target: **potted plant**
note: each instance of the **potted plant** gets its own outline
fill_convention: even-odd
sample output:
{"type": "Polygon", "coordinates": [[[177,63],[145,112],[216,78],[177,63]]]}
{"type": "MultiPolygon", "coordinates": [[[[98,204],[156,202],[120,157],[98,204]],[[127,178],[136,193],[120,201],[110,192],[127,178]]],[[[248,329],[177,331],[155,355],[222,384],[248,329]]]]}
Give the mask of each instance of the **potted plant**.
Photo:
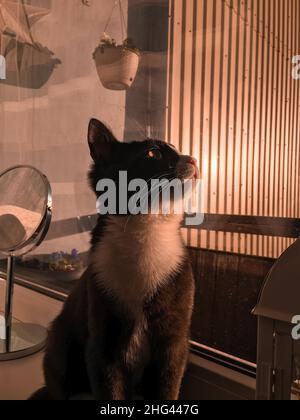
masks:
{"type": "Polygon", "coordinates": [[[101,83],[106,88],[112,90],[126,90],[131,87],[135,79],[138,70],[141,54],[139,49],[134,44],[130,38],[125,39],[122,44],[118,45],[115,40],[105,33],[104,33],[99,45],[96,49],[93,56],[101,83]]]}

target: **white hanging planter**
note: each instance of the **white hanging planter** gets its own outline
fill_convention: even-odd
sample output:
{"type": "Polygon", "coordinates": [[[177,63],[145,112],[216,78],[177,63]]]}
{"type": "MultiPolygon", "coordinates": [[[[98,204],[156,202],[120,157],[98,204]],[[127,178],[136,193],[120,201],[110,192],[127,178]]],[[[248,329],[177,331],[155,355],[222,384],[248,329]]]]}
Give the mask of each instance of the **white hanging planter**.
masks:
{"type": "Polygon", "coordinates": [[[113,7],[107,22],[99,45],[96,49],[93,55],[100,81],[106,89],[119,91],[129,89],[132,85],[136,77],[139,66],[141,53],[130,38],[125,39],[125,33],[128,33],[125,16],[123,9],[121,0],[115,0],[113,7]],[[123,44],[117,45],[116,40],[107,34],[107,30],[110,24],[112,17],[117,6],[119,6],[122,38],[123,44]]]}
{"type": "Polygon", "coordinates": [[[102,44],[94,51],[94,58],[100,81],[105,88],[111,90],[126,90],[131,87],[136,77],[139,66],[140,58],[140,52],[136,49],[128,47],[125,45],[102,44]]]}

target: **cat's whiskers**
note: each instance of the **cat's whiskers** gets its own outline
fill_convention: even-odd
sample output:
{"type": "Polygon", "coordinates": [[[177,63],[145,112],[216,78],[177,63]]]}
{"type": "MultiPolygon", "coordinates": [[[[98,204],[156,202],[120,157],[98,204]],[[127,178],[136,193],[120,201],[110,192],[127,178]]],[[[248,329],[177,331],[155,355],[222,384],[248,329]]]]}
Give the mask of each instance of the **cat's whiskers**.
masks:
{"type": "MultiPolygon", "coordinates": [[[[158,193],[163,193],[169,185],[168,184],[161,187],[161,185],[156,185],[151,187],[150,191],[149,191],[141,198],[140,203],[143,204],[147,197],[151,196],[155,191],[159,191],[158,192],[155,198],[160,194],[158,193]]],[[[124,234],[126,231],[126,229],[130,220],[133,216],[132,214],[127,217],[126,222],[124,226],[124,234]]],[[[154,179],[159,179],[159,180],[163,179],[163,177],[170,175],[170,173],[166,173],[159,178],[151,178],[154,179]]],[[[175,177],[173,178],[171,178],[170,182],[171,182],[176,179],[175,177]]]]}
{"type": "MultiPolygon", "coordinates": [[[[148,185],[151,181],[155,179],[158,180],[162,180],[163,178],[168,176],[171,175],[171,172],[167,172],[160,175],[157,175],[151,178],[147,181],[147,187],[143,187],[145,188],[140,192],[145,191],[143,190],[152,184],[148,185]]],[[[146,199],[147,196],[148,198],[154,188],[152,186],[150,189],[150,192],[147,188],[147,192],[143,195],[139,201],[140,201],[140,204],[144,204],[144,202],[146,199]]],[[[135,208],[134,211],[136,208],[135,206],[135,208]]]]}
{"type": "MultiPolygon", "coordinates": [[[[160,185],[158,188],[155,188],[158,190],[157,194],[154,198],[156,199],[159,195],[159,194],[163,194],[163,193],[169,186],[172,181],[176,179],[176,177],[174,177],[169,180],[168,179],[168,184],[164,185],[161,189],[160,185]]],[[[149,192],[152,194],[152,191],[149,192]]],[[[153,193],[155,191],[154,189],[153,193]]]]}
{"type": "MultiPolygon", "coordinates": [[[[147,190],[147,192],[143,195],[139,201],[140,201],[140,205],[144,205],[144,202],[146,199],[151,193],[152,187],[148,192],[149,183],[151,187],[151,181],[155,179],[161,180],[162,178],[167,176],[170,175],[170,172],[167,172],[163,173],[159,173],[149,178],[146,182],[147,186],[146,186],[139,192],[143,192],[146,188],[147,190]]],[[[125,223],[124,226],[124,234],[126,231],[126,229],[130,220],[133,216],[131,213],[127,218],[125,223]]],[[[137,204],[134,209],[135,211],[137,208],[137,204]]]]}

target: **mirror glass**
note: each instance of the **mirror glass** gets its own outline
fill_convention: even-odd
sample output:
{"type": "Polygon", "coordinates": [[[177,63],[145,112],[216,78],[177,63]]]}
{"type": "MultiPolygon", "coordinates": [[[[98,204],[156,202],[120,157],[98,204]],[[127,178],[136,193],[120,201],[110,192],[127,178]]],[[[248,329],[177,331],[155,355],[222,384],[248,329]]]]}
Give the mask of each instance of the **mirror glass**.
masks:
{"type": "Polygon", "coordinates": [[[49,184],[45,177],[37,170],[33,168],[24,166],[12,168],[0,175],[0,252],[7,253],[20,249],[36,236],[47,211],[47,207],[49,198],[49,184]]]}

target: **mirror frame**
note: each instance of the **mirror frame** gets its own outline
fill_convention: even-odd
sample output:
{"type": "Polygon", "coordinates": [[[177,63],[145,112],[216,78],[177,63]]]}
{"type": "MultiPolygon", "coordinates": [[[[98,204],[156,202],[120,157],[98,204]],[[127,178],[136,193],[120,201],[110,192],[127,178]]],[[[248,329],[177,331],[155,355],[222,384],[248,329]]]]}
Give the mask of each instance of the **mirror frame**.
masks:
{"type": "Polygon", "coordinates": [[[45,186],[45,190],[47,195],[46,199],[44,215],[40,223],[36,229],[30,237],[18,245],[13,249],[0,249],[0,253],[6,256],[22,256],[27,254],[40,245],[45,238],[48,232],[51,223],[52,213],[52,189],[47,177],[38,169],[30,165],[18,165],[7,169],[0,174],[0,178],[9,172],[18,169],[24,168],[31,169],[39,174],[45,186]],[[29,248],[23,253],[21,251],[25,248],[29,248]]]}

